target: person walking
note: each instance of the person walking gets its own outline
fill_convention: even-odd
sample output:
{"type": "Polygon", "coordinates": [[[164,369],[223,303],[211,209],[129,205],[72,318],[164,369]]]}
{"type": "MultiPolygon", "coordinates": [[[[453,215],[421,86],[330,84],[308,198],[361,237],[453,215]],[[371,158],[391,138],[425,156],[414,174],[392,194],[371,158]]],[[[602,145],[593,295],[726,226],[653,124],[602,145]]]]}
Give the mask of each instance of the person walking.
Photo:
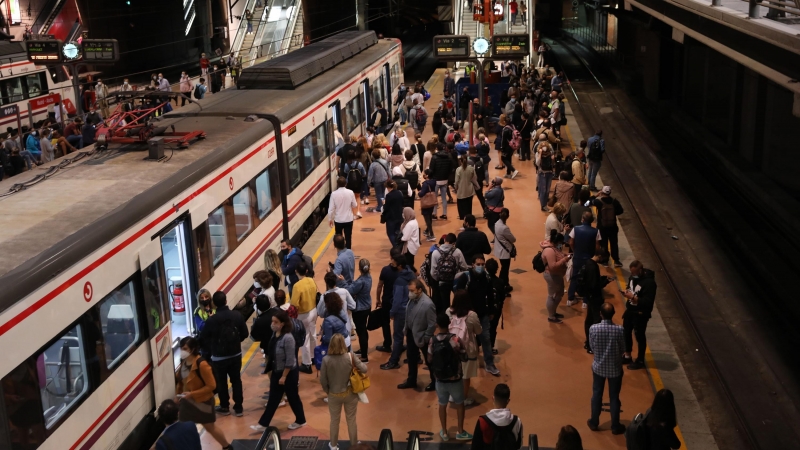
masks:
{"type": "Polygon", "coordinates": [[[593,431],[598,431],[599,419],[602,408],[603,394],[606,382],[608,383],[612,434],[617,435],[624,433],[626,427],[620,423],[620,405],[619,394],[621,390],[623,373],[622,368],[622,355],[624,351],[624,332],[622,327],[611,322],[616,311],[611,303],[603,303],[600,309],[602,322],[591,326],[589,331],[591,348],[595,350],[592,366],[593,380],[593,393],[591,401],[591,417],[587,421],[588,428],[593,431]]]}
{"type": "Polygon", "coordinates": [[[428,242],[435,242],[435,235],[433,229],[433,217],[435,208],[438,203],[436,199],[436,180],[431,177],[432,173],[430,169],[426,169],[423,173],[424,180],[420,186],[420,189],[418,193],[421,205],[421,213],[425,221],[425,227],[424,234],[428,242]],[[423,197],[427,196],[431,193],[433,198],[436,203],[428,206],[423,206],[423,203],[429,201],[430,195],[427,200],[423,200],[423,197]]]}
{"type": "Polygon", "coordinates": [[[588,153],[586,156],[588,163],[588,183],[590,191],[598,191],[595,184],[597,175],[602,164],[603,156],[605,152],[605,143],[602,137],[603,131],[599,130],[587,141],[588,153]]]}
{"type": "Polygon", "coordinates": [[[499,215],[499,220],[495,225],[494,255],[499,259],[501,267],[499,278],[504,282],[507,297],[511,296],[510,292],[514,289],[510,285],[509,281],[510,261],[512,257],[512,253],[516,253],[514,244],[517,240],[507,225],[510,213],[507,207],[502,209],[499,215]]]}
{"type": "Polygon", "coordinates": [[[345,245],[347,249],[352,249],[352,233],[353,225],[358,207],[358,203],[352,190],[346,188],[347,180],[343,177],[337,177],[337,189],[330,195],[329,206],[329,226],[334,227],[336,235],[343,235],[345,240],[345,245]]]}
{"type": "Polygon", "coordinates": [[[557,313],[557,308],[564,294],[564,278],[567,268],[567,264],[573,255],[565,255],[562,251],[564,240],[564,236],[555,229],[551,229],[549,240],[545,240],[540,243],[542,250],[542,256],[545,266],[545,270],[543,276],[548,288],[548,293],[546,301],[546,307],[548,314],[548,321],[552,323],[562,323],[563,314],[557,313]]]}
{"type": "Polygon", "coordinates": [[[198,83],[195,87],[194,93],[193,94],[196,99],[203,99],[207,91],[206,80],[205,78],[201,77],[198,83]]]}
{"type": "Polygon", "coordinates": [[[199,339],[210,355],[220,404],[215,408],[217,413],[224,415],[230,415],[230,398],[228,388],[228,382],[230,379],[233,401],[233,412],[236,417],[243,417],[243,393],[241,376],[242,360],[242,351],[241,344],[249,335],[248,329],[243,317],[239,312],[231,310],[227,304],[227,297],[225,293],[217,290],[212,297],[212,301],[216,308],[216,313],[207,320],[199,339]]]}
{"type": "Polygon", "coordinates": [[[501,160],[506,170],[506,178],[515,178],[519,172],[512,166],[512,158],[515,150],[512,146],[512,141],[514,138],[514,130],[513,125],[510,125],[507,121],[507,116],[501,113],[499,125],[502,127],[501,138],[501,160]]]}
{"type": "Polygon", "coordinates": [[[302,343],[298,343],[302,350],[302,363],[298,369],[304,373],[312,373],[311,365],[314,349],[317,341],[316,330],[316,326],[317,312],[316,308],[317,286],[313,278],[307,276],[309,269],[305,262],[300,262],[295,269],[297,280],[290,292],[290,304],[297,309],[298,319],[303,323],[306,333],[306,340],[302,343]]]}
{"type": "Polygon", "coordinates": [[[492,233],[495,233],[495,224],[499,219],[499,215],[504,206],[504,192],[502,187],[503,179],[500,177],[496,177],[491,181],[489,190],[484,194],[487,207],[487,223],[488,227],[492,233]]]}
{"type": "Polygon", "coordinates": [[[669,450],[681,448],[681,442],[674,430],[677,425],[676,412],[673,393],[668,389],[661,389],[656,393],[651,407],[645,414],[645,422],[648,450],[669,450]]]}
{"type": "Polygon", "coordinates": [[[364,362],[368,362],[369,336],[367,325],[369,314],[372,308],[372,300],[371,296],[372,284],[372,278],[370,274],[370,261],[362,257],[359,262],[359,268],[360,276],[351,283],[346,284],[345,287],[354,299],[356,303],[356,308],[352,314],[353,319],[360,346],[360,359],[364,362]]]}
{"type": "Polygon", "coordinates": [[[464,403],[466,407],[474,404],[474,399],[470,398],[469,394],[471,383],[471,378],[477,378],[478,365],[477,358],[478,354],[477,337],[483,331],[479,317],[472,309],[472,303],[469,295],[466,290],[460,289],[454,293],[452,305],[446,313],[450,318],[449,332],[459,337],[466,350],[466,361],[461,361],[464,384],[464,403]]]}
{"type": "Polygon", "coordinates": [[[611,186],[604,186],[601,191],[591,204],[596,208],[598,220],[597,227],[601,236],[600,247],[608,250],[610,243],[610,252],[611,256],[614,260],[614,267],[622,267],[622,263],[619,256],[618,237],[619,229],[617,223],[617,216],[621,215],[624,211],[622,206],[618,200],[611,197],[611,186]]]}
{"type": "Polygon", "coordinates": [[[299,382],[299,373],[297,361],[297,348],[292,334],[293,328],[292,321],[284,310],[273,315],[271,328],[274,334],[270,342],[269,355],[269,361],[271,365],[269,396],[265,409],[257,424],[249,426],[255,431],[263,432],[270,424],[285,394],[292,411],[295,416],[295,421],[287,426],[290,431],[306,426],[306,419],[304,413],[304,408],[298,392],[299,382]]]}
{"type": "Polygon", "coordinates": [[[385,223],[387,236],[392,246],[396,245],[397,239],[400,234],[401,229],[400,227],[403,221],[404,197],[403,193],[397,189],[397,183],[391,179],[386,181],[385,185],[387,190],[386,199],[381,217],[381,223],[385,223]]]}
{"type": "Polygon", "coordinates": [[[457,336],[449,332],[450,318],[445,314],[440,314],[435,320],[435,334],[428,345],[428,358],[431,376],[436,378],[435,385],[439,406],[438,410],[441,427],[439,434],[442,441],[449,441],[447,422],[447,406],[449,402],[454,403],[457,411],[457,440],[471,440],[474,436],[463,429],[465,412],[464,399],[463,375],[461,362],[466,356],[466,350],[464,345],[457,336]]]}
{"type": "Polygon", "coordinates": [[[458,219],[463,220],[468,215],[472,215],[472,204],[476,189],[481,189],[477,182],[477,178],[474,167],[468,164],[469,159],[467,155],[463,155],[459,157],[459,167],[456,169],[454,186],[456,191],[457,199],[458,219]]]}
{"type": "Polygon", "coordinates": [[[402,213],[403,221],[400,229],[401,231],[400,242],[402,242],[402,252],[407,261],[407,265],[413,270],[415,270],[415,257],[421,245],[419,227],[413,208],[405,207],[402,213]]]}
{"type": "Polygon", "coordinates": [[[467,292],[472,302],[472,308],[479,318],[481,325],[480,341],[483,353],[485,371],[494,376],[500,376],[500,372],[495,365],[490,336],[491,321],[498,312],[496,306],[496,295],[504,295],[503,291],[496,293],[490,278],[485,269],[485,258],[481,255],[475,255],[472,261],[472,266],[469,270],[459,274],[454,282],[455,290],[463,290],[467,292]]]}
{"type": "MultiPolygon", "coordinates": [[[[435,154],[431,158],[430,169],[433,177],[436,181],[436,188],[442,200],[442,215],[438,218],[442,220],[447,220],[447,205],[448,183],[450,174],[455,168],[452,160],[446,150],[446,146],[440,143],[435,154]]],[[[434,216],[437,211],[437,207],[434,207],[434,216]]]]}
{"type": "Polygon", "coordinates": [[[640,261],[634,260],[629,267],[631,275],[628,282],[628,288],[623,294],[626,299],[626,309],[623,315],[623,326],[625,333],[625,347],[624,362],[630,362],[627,369],[636,370],[645,368],[645,357],[647,345],[646,334],[647,325],[650,318],[654,305],[657,287],[654,270],[646,269],[640,261]],[[633,343],[632,336],[634,332],[637,341],[638,353],[636,360],[631,362],[633,343]]]}
{"type": "MultiPolygon", "coordinates": [[[[407,347],[408,379],[397,388],[399,389],[416,388],[418,371],[421,355],[424,359],[424,351],[432,336],[436,325],[436,313],[434,304],[425,292],[425,288],[421,280],[414,278],[409,281],[407,286],[408,298],[405,315],[406,318],[404,332],[406,339],[407,347]]],[[[433,391],[435,384],[435,373],[431,370],[431,381],[424,391],[433,391]]]]}
{"type": "Polygon", "coordinates": [[[323,358],[320,373],[320,383],[323,390],[327,395],[330,418],[330,438],[329,449],[338,450],[338,439],[342,408],[344,408],[349,435],[350,445],[354,446],[358,443],[357,432],[357,422],[356,418],[358,405],[358,395],[353,392],[349,384],[352,371],[354,369],[363,374],[367,372],[367,366],[352,352],[347,349],[344,339],[341,335],[335,333],[330,342],[327,355],[323,358]]]}
{"type": "Polygon", "coordinates": [[[214,408],[214,395],[217,385],[211,364],[205,358],[201,358],[201,351],[198,339],[187,335],[179,341],[181,362],[179,368],[175,373],[176,383],[176,392],[178,392],[179,404],[178,420],[182,422],[192,422],[201,424],[210,435],[222,446],[223,450],[231,448],[231,444],[226,438],[223,430],[215,426],[216,416],[214,408]]]}
{"type": "Polygon", "coordinates": [[[206,76],[208,73],[208,69],[210,65],[210,61],[207,57],[205,53],[201,53],[199,63],[201,70],[201,75],[206,76]]]}
{"type": "Polygon", "coordinates": [[[521,19],[521,23],[523,26],[526,25],[527,6],[526,7],[525,1],[520,1],[519,6],[519,15],[521,19]]]}
{"type": "Polygon", "coordinates": [[[569,245],[573,253],[573,260],[572,271],[568,293],[567,307],[576,304],[575,296],[578,285],[578,275],[584,263],[595,255],[601,239],[601,233],[595,228],[591,226],[595,216],[590,211],[583,211],[580,225],[573,226],[569,234],[569,245]]]}
{"type": "Polygon", "coordinates": [[[181,106],[185,106],[188,97],[188,102],[191,103],[191,95],[192,87],[190,78],[186,72],[187,71],[183,71],[180,78],[179,85],[179,89],[181,93],[181,106]]]}

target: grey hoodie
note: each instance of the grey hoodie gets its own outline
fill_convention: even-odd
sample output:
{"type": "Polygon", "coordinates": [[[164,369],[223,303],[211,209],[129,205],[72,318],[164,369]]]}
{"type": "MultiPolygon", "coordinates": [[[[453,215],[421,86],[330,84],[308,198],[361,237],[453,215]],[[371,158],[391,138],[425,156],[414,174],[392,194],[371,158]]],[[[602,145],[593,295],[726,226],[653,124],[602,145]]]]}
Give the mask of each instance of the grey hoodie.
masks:
{"type": "MultiPolygon", "coordinates": [[[[453,244],[445,243],[432,253],[431,262],[431,273],[433,278],[438,281],[438,262],[441,256],[441,250],[448,254],[453,248],[453,244]]],[[[467,264],[463,254],[460,249],[455,249],[453,255],[459,267],[459,272],[468,270],[469,266],[467,264]]]]}

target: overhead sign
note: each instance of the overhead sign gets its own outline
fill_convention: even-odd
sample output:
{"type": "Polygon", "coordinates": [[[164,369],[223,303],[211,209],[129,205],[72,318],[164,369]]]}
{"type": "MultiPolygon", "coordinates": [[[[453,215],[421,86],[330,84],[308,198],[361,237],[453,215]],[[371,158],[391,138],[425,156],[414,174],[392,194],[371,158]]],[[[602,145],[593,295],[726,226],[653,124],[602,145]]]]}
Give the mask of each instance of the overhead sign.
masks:
{"type": "Polygon", "coordinates": [[[56,64],[62,62],[62,55],[61,51],[62,43],[57,40],[28,40],[26,44],[29,61],[41,64],[56,64]]]}
{"type": "Polygon", "coordinates": [[[529,56],[530,52],[529,41],[529,34],[504,34],[502,35],[493,35],[492,40],[493,55],[498,58],[507,57],[524,57],[529,56]]]}
{"type": "Polygon", "coordinates": [[[463,35],[440,35],[434,37],[433,44],[434,56],[438,58],[467,58],[470,54],[470,40],[469,36],[463,35]]]}
{"type": "Polygon", "coordinates": [[[119,60],[119,48],[117,40],[113,39],[82,39],[82,46],[83,62],[92,63],[114,62],[119,60]]]}

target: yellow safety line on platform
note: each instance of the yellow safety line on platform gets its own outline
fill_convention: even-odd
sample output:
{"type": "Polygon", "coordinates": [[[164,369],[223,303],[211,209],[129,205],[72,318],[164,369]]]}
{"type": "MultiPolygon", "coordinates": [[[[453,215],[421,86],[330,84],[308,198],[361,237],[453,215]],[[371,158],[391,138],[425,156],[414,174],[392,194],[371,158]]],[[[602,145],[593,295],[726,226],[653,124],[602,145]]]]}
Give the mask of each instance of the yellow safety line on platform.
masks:
{"type": "MultiPolygon", "coordinates": [[[[646,348],[645,361],[646,367],[652,383],[655,392],[665,388],[649,346],[646,348]]],[[[625,279],[621,268],[615,267],[615,271],[617,278],[617,283],[620,290],[624,291],[627,287],[623,282],[625,279]]],[[[680,448],[685,450],[687,448],[679,426],[676,425],[675,432],[681,444],[680,448]]]]}

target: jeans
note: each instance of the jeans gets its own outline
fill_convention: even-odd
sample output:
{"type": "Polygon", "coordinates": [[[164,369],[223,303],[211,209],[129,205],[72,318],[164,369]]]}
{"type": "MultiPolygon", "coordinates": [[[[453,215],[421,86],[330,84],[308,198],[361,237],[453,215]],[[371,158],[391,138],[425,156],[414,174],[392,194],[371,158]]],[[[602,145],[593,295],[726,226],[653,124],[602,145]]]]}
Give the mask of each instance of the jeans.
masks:
{"type": "Polygon", "coordinates": [[[66,139],[69,144],[73,146],[77,149],[79,149],[83,148],[83,137],[79,135],[69,135],[71,136],[66,136],[66,139]]]}
{"type": "Polygon", "coordinates": [[[435,305],[438,314],[443,313],[450,307],[450,295],[453,291],[453,282],[443,281],[438,281],[438,295],[439,293],[438,301],[435,305]]]}
{"type": "Polygon", "coordinates": [[[618,237],[618,230],[615,226],[614,228],[599,228],[600,233],[601,235],[600,246],[605,249],[609,249],[609,242],[610,244],[610,254],[614,261],[618,263],[621,263],[619,256],[618,237]]]}
{"type": "Polygon", "coordinates": [[[627,353],[631,353],[633,346],[633,336],[634,332],[637,341],[638,353],[636,360],[638,362],[644,363],[647,343],[646,342],[646,330],[649,318],[642,317],[637,314],[631,314],[627,317],[623,315],[623,323],[625,342],[625,349],[627,353]]]}
{"type": "Polygon", "coordinates": [[[515,170],[515,169],[512,164],[512,155],[506,156],[504,153],[501,157],[501,160],[506,169],[506,174],[508,175],[512,174],[515,170]]]}
{"type": "Polygon", "coordinates": [[[573,183],[574,190],[573,202],[578,202],[580,193],[583,187],[583,185],[575,183],[573,183]]]}
{"type": "Polygon", "coordinates": [[[472,213],[472,206],[473,196],[470,196],[466,198],[457,198],[457,208],[458,212],[459,220],[463,220],[465,216],[472,213]]]}
{"type": "Polygon", "coordinates": [[[516,23],[517,13],[511,13],[511,21],[512,25],[516,25],[516,23]]]}
{"type": "Polygon", "coordinates": [[[298,318],[304,325],[306,333],[306,338],[301,348],[302,354],[302,364],[307,366],[311,364],[317,340],[316,331],[316,326],[317,312],[315,308],[310,311],[302,314],[298,314],[298,318]]]}
{"type": "Polygon", "coordinates": [[[501,320],[504,303],[504,299],[501,299],[497,304],[498,311],[494,318],[490,321],[490,336],[491,344],[492,348],[496,348],[497,329],[500,324],[501,320]]]}
{"type": "Polygon", "coordinates": [[[536,67],[539,68],[543,68],[544,66],[544,52],[540,52],[539,54],[538,52],[538,59],[536,67]]]}
{"type": "Polygon", "coordinates": [[[591,190],[597,190],[596,185],[595,187],[596,178],[602,163],[602,161],[596,161],[589,159],[588,162],[588,184],[591,190]]]}
{"type": "Polygon", "coordinates": [[[386,227],[386,232],[390,242],[393,247],[396,243],[397,237],[400,231],[400,227],[403,221],[387,221],[385,225],[386,227]]]}
{"type": "MultiPolygon", "coordinates": [[[[412,331],[408,330],[406,335],[407,351],[406,355],[408,362],[408,376],[407,381],[411,384],[416,384],[419,366],[420,356],[420,352],[422,352],[423,362],[425,356],[427,353],[427,347],[423,346],[422,348],[418,347],[414,339],[412,331]]],[[[432,369],[430,372],[431,382],[435,382],[435,377],[432,369]]]]}
{"type": "Polygon", "coordinates": [[[498,220],[499,220],[499,213],[491,210],[488,210],[487,215],[487,223],[488,227],[493,234],[494,234],[495,230],[495,225],[498,220]]]}
{"type": "Polygon", "coordinates": [[[392,352],[390,357],[388,363],[393,364],[399,364],[401,354],[403,350],[404,328],[406,318],[404,312],[400,314],[396,314],[393,319],[393,337],[392,352]]]}
{"type": "Polygon", "coordinates": [[[385,194],[385,183],[378,183],[373,186],[374,187],[377,205],[375,212],[382,212],[384,202],[385,194]]]}
{"type": "Polygon", "coordinates": [[[266,427],[270,426],[272,418],[277,410],[282,399],[285,393],[291,409],[295,416],[295,423],[302,424],[306,423],[303,405],[298,393],[299,387],[299,372],[297,366],[286,375],[283,385],[278,384],[279,377],[283,376],[283,371],[272,371],[270,378],[270,385],[268,402],[264,412],[258,422],[261,425],[266,427]]]}
{"type": "MultiPolygon", "coordinates": [[[[448,188],[447,184],[440,185],[438,184],[436,185],[437,194],[442,198],[442,215],[445,216],[447,215],[447,200],[448,188]]],[[[434,215],[437,211],[437,207],[434,207],[434,215]]]]}
{"type": "Polygon", "coordinates": [[[537,178],[538,194],[541,208],[546,208],[548,202],[553,176],[553,172],[540,172],[537,178]]]}
{"type": "Polygon", "coordinates": [[[591,401],[591,417],[590,421],[593,426],[599,425],[599,418],[602,408],[602,404],[603,396],[606,380],[608,381],[609,389],[609,399],[610,411],[612,422],[612,428],[618,428],[620,425],[620,405],[619,395],[622,383],[622,374],[618,377],[608,378],[598,375],[593,372],[593,393],[591,401]]]}
{"type": "Polygon", "coordinates": [[[22,150],[19,154],[24,160],[29,171],[30,169],[31,171],[32,167],[36,165],[36,161],[32,154],[27,150],[22,150]]]}
{"type": "MultiPolygon", "coordinates": [[[[510,259],[499,259],[501,267],[500,269],[499,278],[503,281],[506,291],[510,285],[509,281],[510,259]]],[[[504,293],[499,294],[503,295],[504,293]]]]}
{"type": "Polygon", "coordinates": [[[400,106],[397,110],[400,116],[401,123],[403,123],[403,124],[407,122],[407,114],[404,106],[400,106]]]}
{"type": "Polygon", "coordinates": [[[572,269],[569,287],[568,288],[568,300],[573,301],[575,298],[577,286],[577,276],[580,270],[589,258],[590,257],[574,257],[572,263],[572,269]]]}
{"type": "Polygon", "coordinates": [[[355,310],[352,314],[354,324],[360,347],[359,352],[363,361],[368,357],[369,335],[367,328],[367,322],[370,310],[355,310]]]}
{"type": "Polygon", "coordinates": [[[234,405],[233,406],[234,411],[243,411],[243,393],[241,377],[242,356],[238,355],[231,358],[218,361],[211,361],[214,375],[217,387],[216,392],[219,397],[219,406],[223,408],[228,408],[230,404],[230,398],[228,390],[228,377],[230,379],[234,405]]]}
{"type": "Polygon", "coordinates": [[[552,319],[556,318],[555,314],[558,306],[562,299],[564,291],[564,276],[553,276],[546,271],[543,276],[548,288],[548,295],[546,301],[546,308],[548,312],[548,317],[552,319]]]}
{"type": "Polygon", "coordinates": [[[360,197],[362,200],[368,197],[370,193],[370,187],[365,177],[362,181],[362,188],[361,192],[360,197]]]}
{"type": "Polygon", "coordinates": [[[476,191],[475,195],[477,198],[481,207],[482,213],[482,214],[486,214],[487,209],[486,204],[485,198],[484,197],[482,188],[480,189],[476,189],[476,191]]]}
{"type": "Polygon", "coordinates": [[[356,417],[359,400],[359,396],[349,391],[345,396],[328,395],[328,404],[330,416],[330,447],[335,449],[338,445],[338,438],[342,406],[344,408],[350,443],[351,446],[355,446],[358,442],[357,435],[357,422],[356,417]]]}
{"type": "Polygon", "coordinates": [[[427,236],[434,236],[432,223],[433,223],[432,217],[433,213],[433,209],[425,209],[427,210],[422,210],[422,214],[425,221],[425,227],[424,234],[427,236]]]}
{"type": "Polygon", "coordinates": [[[351,249],[352,239],[353,222],[346,222],[342,223],[338,222],[334,222],[335,232],[338,235],[343,234],[345,239],[345,245],[347,249],[351,249]]]}
{"type": "Polygon", "coordinates": [[[490,329],[491,331],[491,320],[489,315],[483,315],[480,319],[482,330],[480,334],[480,341],[483,353],[484,360],[486,368],[494,366],[494,357],[492,353],[492,343],[490,329]]]}

